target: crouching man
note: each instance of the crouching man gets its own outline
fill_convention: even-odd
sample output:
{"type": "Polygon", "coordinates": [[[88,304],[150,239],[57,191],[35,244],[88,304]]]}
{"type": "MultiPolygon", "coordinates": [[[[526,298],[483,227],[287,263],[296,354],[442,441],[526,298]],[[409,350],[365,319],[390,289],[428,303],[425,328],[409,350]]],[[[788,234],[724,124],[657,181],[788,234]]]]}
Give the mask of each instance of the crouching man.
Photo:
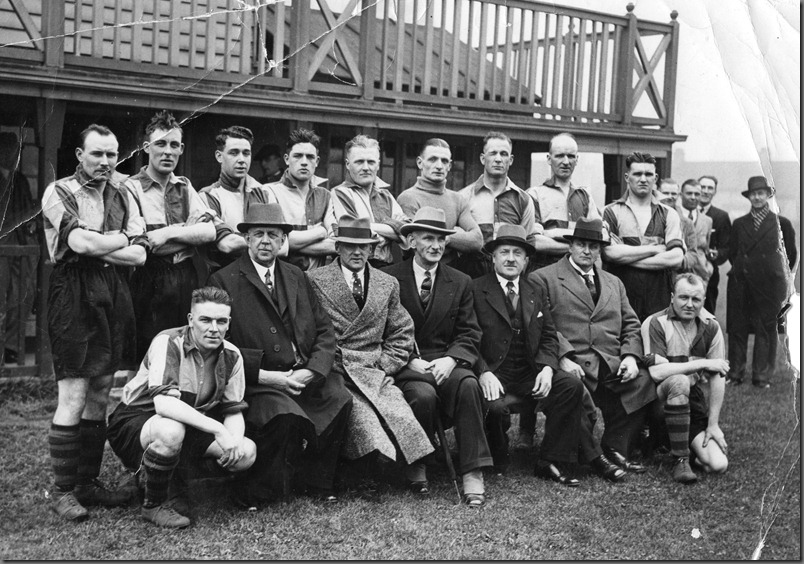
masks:
{"type": "Polygon", "coordinates": [[[725,359],[725,346],[721,328],[715,317],[703,308],[707,286],[700,277],[690,272],[676,276],[669,307],[648,317],[642,325],[642,338],[650,375],[657,384],[657,394],[662,405],[671,454],[674,458],[673,477],[676,482],[693,483],[698,479],[690,466],[690,450],[699,466],[706,472],[723,473],[728,467],[726,439],[719,425],[719,417],[724,398],[725,378],[730,365],[725,359]],[[708,373],[710,389],[709,405],[699,384],[702,373],[708,373]]]}
{"type": "Polygon", "coordinates": [[[237,348],[223,339],[230,322],[231,300],[226,292],[217,288],[206,287],[193,291],[188,326],[165,330],[154,338],[136,376],[124,388],[122,401],[109,418],[108,439],[111,447],[127,468],[141,470],[140,484],[144,483],[144,498],[141,513],[144,518],[162,527],[183,528],[190,525],[186,501],[168,504],[168,486],[181,457],[199,464],[202,458],[212,458],[218,466],[230,472],[243,472],[255,462],[256,445],[244,435],[245,427],[243,412],[248,406],[244,401],[245,382],[242,358],[237,348]]]}

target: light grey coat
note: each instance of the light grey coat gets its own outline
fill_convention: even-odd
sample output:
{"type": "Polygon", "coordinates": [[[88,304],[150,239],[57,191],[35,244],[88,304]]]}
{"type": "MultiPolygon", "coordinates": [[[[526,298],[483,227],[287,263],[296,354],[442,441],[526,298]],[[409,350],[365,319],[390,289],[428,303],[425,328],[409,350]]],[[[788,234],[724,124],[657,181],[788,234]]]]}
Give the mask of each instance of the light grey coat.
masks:
{"type": "Polygon", "coordinates": [[[309,271],[308,276],[320,304],[331,318],[338,340],[338,349],[332,370],[341,372],[354,399],[344,453],[347,458],[355,459],[377,450],[390,459],[396,460],[396,449],[391,438],[398,444],[405,461],[410,463],[434,451],[430,440],[419,424],[399,388],[392,383],[384,384],[385,377],[394,375],[405,366],[414,347],[414,325],[410,316],[400,302],[398,280],[368,265],[369,273],[368,289],[363,310],[359,309],[346,282],[338,259],[327,266],[309,271]]]}

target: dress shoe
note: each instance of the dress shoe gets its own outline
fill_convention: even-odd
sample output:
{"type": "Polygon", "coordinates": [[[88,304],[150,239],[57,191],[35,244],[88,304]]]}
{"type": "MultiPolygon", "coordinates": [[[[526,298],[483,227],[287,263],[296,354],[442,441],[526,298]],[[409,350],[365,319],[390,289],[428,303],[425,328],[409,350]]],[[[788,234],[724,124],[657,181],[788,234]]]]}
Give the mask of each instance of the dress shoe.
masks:
{"type": "Polygon", "coordinates": [[[676,457],[673,469],[673,479],[677,482],[688,484],[696,482],[698,478],[691,468],[687,457],[676,457]]]}
{"type": "Polygon", "coordinates": [[[771,384],[768,382],[755,382],[751,384],[756,388],[762,389],[766,389],[771,387],[771,384]]]}
{"type": "Polygon", "coordinates": [[[607,459],[605,455],[602,454],[590,462],[590,465],[594,472],[600,476],[612,482],[619,482],[625,479],[626,475],[625,471],[607,459]]]}
{"type": "Polygon", "coordinates": [[[473,493],[464,494],[464,501],[469,507],[478,508],[485,504],[485,498],[484,494],[473,493]]]}
{"type": "Polygon", "coordinates": [[[561,471],[553,464],[539,461],[534,468],[534,476],[550,480],[568,487],[577,487],[581,484],[577,479],[571,478],[561,473],[561,471]]]}
{"type": "Polygon", "coordinates": [[[616,450],[609,448],[603,448],[604,453],[609,460],[627,472],[638,473],[643,473],[647,471],[647,467],[630,461],[624,456],[616,450]]]}
{"type": "Polygon", "coordinates": [[[406,486],[409,491],[417,495],[424,496],[429,495],[430,491],[429,487],[429,483],[426,479],[422,481],[408,481],[406,486]]]}
{"type": "Polygon", "coordinates": [[[306,490],[306,495],[323,504],[333,504],[338,503],[339,499],[335,493],[331,488],[323,488],[312,486],[308,486],[306,490]]]}

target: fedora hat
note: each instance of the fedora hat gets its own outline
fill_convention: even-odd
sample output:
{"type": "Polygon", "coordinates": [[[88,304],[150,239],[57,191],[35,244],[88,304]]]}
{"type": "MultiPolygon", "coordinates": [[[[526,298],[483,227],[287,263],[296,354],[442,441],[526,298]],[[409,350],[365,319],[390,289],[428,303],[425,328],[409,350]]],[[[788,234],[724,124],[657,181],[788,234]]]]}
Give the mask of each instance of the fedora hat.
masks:
{"type": "Polygon", "coordinates": [[[520,225],[506,224],[500,224],[495,238],[486,243],[483,247],[483,251],[490,254],[500,245],[507,244],[521,246],[530,256],[536,252],[535,247],[527,241],[527,235],[524,228],[520,225]]]}
{"type": "Polygon", "coordinates": [[[237,228],[239,232],[244,233],[248,231],[251,227],[261,226],[266,227],[277,227],[283,230],[284,233],[288,233],[293,229],[292,225],[285,223],[283,213],[280,205],[275,203],[270,203],[266,204],[254,204],[249,207],[243,222],[238,224],[237,228]]]}
{"type": "Polygon", "coordinates": [[[560,238],[567,242],[570,242],[575,239],[598,242],[602,245],[610,245],[610,239],[604,238],[603,231],[603,223],[601,219],[596,218],[594,219],[580,218],[576,223],[573,233],[570,235],[565,235],[560,238]]]}
{"type": "Polygon", "coordinates": [[[402,225],[400,229],[400,233],[405,236],[414,231],[427,231],[439,234],[450,235],[456,233],[456,229],[448,229],[446,226],[445,214],[444,210],[428,206],[418,209],[412,222],[402,225]]]}
{"type": "Polygon", "coordinates": [[[751,192],[756,190],[765,189],[769,191],[771,197],[775,195],[775,189],[769,185],[765,177],[763,176],[754,176],[749,179],[747,185],[747,189],[741,193],[744,197],[749,198],[751,192]]]}
{"type": "Polygon", "coordinates": [[[382,240],[372,232],[369,217],[354,218],[347,215],[340,216],[337,228],[337,233],[334,237],[334,241],[343,243],[360,244],[373,244],[378,243],[382,240]]]}

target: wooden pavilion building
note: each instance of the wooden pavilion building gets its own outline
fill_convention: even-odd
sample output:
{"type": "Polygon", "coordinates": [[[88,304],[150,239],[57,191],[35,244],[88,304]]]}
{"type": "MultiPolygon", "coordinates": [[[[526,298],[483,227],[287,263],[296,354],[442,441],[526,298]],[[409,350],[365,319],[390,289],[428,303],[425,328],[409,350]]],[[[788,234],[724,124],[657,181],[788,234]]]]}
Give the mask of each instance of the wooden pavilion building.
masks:
{"type": "MultiPolygon", "coordinates": [[[[120,173],[132,174],[145,162],[138,150],[145,125],[156,110],[169,109],[184,122],[185,152],[177,169],[200,188],[217,178],[213,138],[220,128],[236,124],[253,129],[256,149],[270,142],[282,147],[289,131],[299,126],[312,127],[324,140],[318,173],[337,185],[343,178],[343,145],[359,131],[379,138],[382,149],[381,175],[396,195],[414,182],[417,172],[415,159],[422,141],[436,135],[449,141],[454,161],[449,187],[459,189],[481,175],[480,140],[488,130],[501,130],[513,138],[516,159],[509,175],[520,187],[530,184],[530,153],[546,151],[548,139],[559,131],[572,131],[583,151],[603,154],[607,202],[620,195],[624,156],[635,150],[647,151],[660,158],[660,169],[669,170],[672,143],[685,139],[673,130],[679,29],[674,11],[668,24],[638,20],[632,4],[619,16],[528,0],[51,0],[0,0],[0,130],[16,132],[22,141],[22,169],[38,201],[50,181],[73,172],[78,133],[93,121],[111,127],[121,143],[120,173]]],[[[26,376],[52,373],[46,331],[48,261],[39,259],[36,307],[23,334],[4,336],[27,345],[28,357],[17,366],[0,367],[3,376],[26,376]]],[[[4,247],[0,238],[0,256],[28,254],[47,258],[45,246],[4,247]]]]}

